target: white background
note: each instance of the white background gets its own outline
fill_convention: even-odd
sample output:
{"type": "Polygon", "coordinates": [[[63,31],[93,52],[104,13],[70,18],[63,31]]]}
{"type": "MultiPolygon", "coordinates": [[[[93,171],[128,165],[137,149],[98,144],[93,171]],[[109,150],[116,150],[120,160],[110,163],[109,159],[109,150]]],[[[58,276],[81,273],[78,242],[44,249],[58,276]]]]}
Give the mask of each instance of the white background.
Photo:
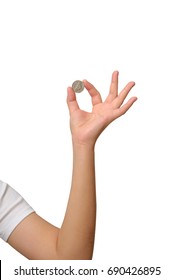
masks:
{"type": "MultiPolygon", "coordinates": [[[[107,128],[99,139],[96,148],[96,169],[98,206],[96,238],[94,254],[94,260],[99,263],[112,262],[137,266],[155,265],[163,267],[167,276],[174,249],[173,204],[173,188],[174,184],[173,173],[174,154],[173,143],[173,73],[174,57],[172,1],[105,0],[97,1],[66,0],[62,1],[9,1],[0,1],[0,179],[8,183],[25,197],[39,215],[57,226],[61,226],[65,211],[71,183],[72,160],[71,137],[69,127],[69,115],[66,103],[66,89],[75,79],[87,79],[92,82],[105,98],[108,93],[112,71],[119,70],[119,89],[123,88],[131,79],[137,83],[129,96],[137,96],[138,100],[126,115],[117,120],[107,128]]],[[[2,241],[0,241],[0,259],[23,261],[26,259],[2,241]]],[[[77,96],[82,109],[91,110],[90,99],[86,91],[77,96]]]]}

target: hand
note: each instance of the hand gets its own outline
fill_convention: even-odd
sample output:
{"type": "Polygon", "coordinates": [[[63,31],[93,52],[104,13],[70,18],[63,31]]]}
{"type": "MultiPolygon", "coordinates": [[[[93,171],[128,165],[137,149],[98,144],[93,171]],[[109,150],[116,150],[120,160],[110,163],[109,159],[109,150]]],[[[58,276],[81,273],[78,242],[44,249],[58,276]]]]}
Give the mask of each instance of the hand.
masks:
{"type": "Polygon", "coordinates": [[[103,130],[113,121],[127,112],[128,110],[138,98],[134,97],[130,98],[124,105],[123,103],[128,94],[132,88],[136,84],[130,81],[118,95],[118,70],[112,73],[112,77],[109,94],[104,102],[103,102],[100,94],[94,86],[86,80],[83,80],[85,88],[87,89],[91,97],[92,101],[92,112],[87,112],[80,109],[78,103],[76,99],[76,95],[72,88],[68,86],[67,93],[67,104],[69,109],[70,115],[70,126],[72,135],[73,143],[78,144],[86,145],[90,145],[94,146],[97,139],[103,130]]]}

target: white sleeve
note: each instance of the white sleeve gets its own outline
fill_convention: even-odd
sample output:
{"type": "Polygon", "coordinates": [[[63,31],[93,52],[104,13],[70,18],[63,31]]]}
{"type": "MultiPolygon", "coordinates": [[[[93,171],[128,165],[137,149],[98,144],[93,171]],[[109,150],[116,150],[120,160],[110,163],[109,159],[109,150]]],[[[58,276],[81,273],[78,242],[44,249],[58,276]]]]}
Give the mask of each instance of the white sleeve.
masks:
{"type": "Polygon", "coordinates": [[[7,241],[9,236],[18,224],[27,216],[33,212],[34,212],[33,208],[24,200],[22,196],[7,184],[1,181],[0,182],[0,238],[1,238],[5,241],[7,241]]]}

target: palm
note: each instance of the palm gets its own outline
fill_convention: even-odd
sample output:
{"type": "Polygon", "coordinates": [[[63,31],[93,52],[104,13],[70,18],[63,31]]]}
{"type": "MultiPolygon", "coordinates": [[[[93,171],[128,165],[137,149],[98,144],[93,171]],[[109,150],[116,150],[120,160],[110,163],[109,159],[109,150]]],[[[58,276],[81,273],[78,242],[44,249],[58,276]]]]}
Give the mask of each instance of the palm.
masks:
{"type": "Polygon", "coordinates": [[[134,82],[128,83],[126,87],[125,87],[118,96],[118,72],[114,72],[112,76],[112,80],[109,93],[105,101],[103,103],[100,94],[94,87],[94,86],[85,80],[84,83],[86,88],[91,96],[93,105],[92,112],[87,112],[80,109],[76,100],[75,94],[71,88],[68,89],[69,98],[67,98],[68,105],[70,113],[70,121],[72,136],[81,141],[86,142],[92,141],[94,144],[98,137],[101,133],[108,125],[110,123],[114,120],[122,115],[129,109],[136,99],[135,97],[131,98],[127,103],[121,106],[129,92],[134,85],[134,82]]]}
{"type": "Polygon", "coordinates": [[[77,110],[72,113],[71,118],[71,124],[75,129],[75,127],[78,129],[85,127],[94,127],[94,128],[98,125],[100,124],[101,126],[105,124],[107,120],[111,119],[111,118],[113,114],[113,108],[109,105],[111,104],[104,103],[101,103],[94,105],[92,109],[92,112],[87,112],[80,109],[77,110]]]}

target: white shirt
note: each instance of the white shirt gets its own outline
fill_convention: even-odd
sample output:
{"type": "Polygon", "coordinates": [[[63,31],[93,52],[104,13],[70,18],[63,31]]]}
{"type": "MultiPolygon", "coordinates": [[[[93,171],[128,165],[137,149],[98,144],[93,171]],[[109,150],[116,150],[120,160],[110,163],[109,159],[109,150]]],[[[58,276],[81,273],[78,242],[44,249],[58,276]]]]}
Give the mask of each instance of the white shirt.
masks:
{"type": "Polygon", "coordinates": [[[7,184],[1,181],[0,182],[0,238],[1,238],[5,241],[7,241],[9,236],[15,228],[23,219],[34,211],[30,205],[24,200],[22,196],[7,184]]]}

